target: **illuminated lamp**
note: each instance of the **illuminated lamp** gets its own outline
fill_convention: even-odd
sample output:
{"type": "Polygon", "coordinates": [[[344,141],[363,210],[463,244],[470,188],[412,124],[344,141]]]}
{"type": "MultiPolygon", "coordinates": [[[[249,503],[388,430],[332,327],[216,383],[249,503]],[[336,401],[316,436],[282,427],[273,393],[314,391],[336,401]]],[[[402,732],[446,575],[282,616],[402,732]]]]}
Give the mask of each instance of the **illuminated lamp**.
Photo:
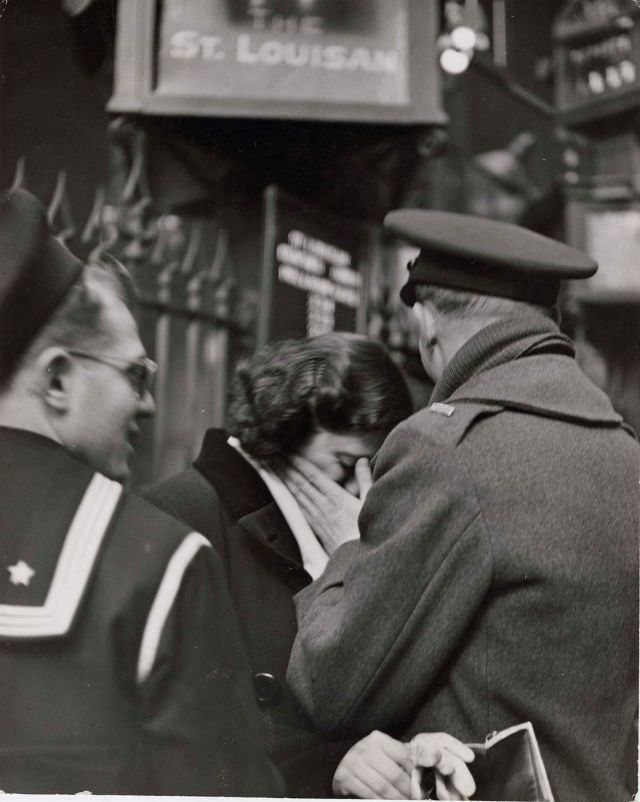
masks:
{"type": "Polygon", "coordinates": [[[484,30],[486,26],[486,20],[478,0],[447,0],[444,6],[445,24],[445,29],[437,42],[440,53],[440,65],[445,72],[454,75],[462,74],[468,68],[475,51],[488,49],[490,44],[489,39],[484,30]]]}
{"type": "Polygon", "coordinates": [[[440,55],[440,64],[443,70],[448,73],[454,75],[459,75],[465,72],[469,65],[472,57],[467,52],[461,51],[452,47],[450,47],[443,50],[440,55]]]}
{"type": "Polygon", "coordinates": [[[451,42],[456,49],[462,51],[471,51],[475,49],[477,42],[477,35],[474,29],[466,25],[459,25],[452,30],[450,36],[451,42]]]}

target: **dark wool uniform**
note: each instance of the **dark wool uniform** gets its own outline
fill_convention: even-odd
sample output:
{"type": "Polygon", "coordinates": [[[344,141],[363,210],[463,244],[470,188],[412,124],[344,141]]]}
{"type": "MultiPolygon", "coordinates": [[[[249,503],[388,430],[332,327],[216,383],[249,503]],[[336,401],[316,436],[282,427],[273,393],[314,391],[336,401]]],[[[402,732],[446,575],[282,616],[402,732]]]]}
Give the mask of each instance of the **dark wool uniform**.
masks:
{"type": "Polygon", "coordinates": [[[268,733],[270,751],[285,779],[288,793],[293,796],[324,797],[331,795],[332,778],[338,763],[353,743],[353,739],[335,742],[318,733],[287,688],[285,677],[290,651],[297,629],[293,596],[312,581],[303,567],[299,547],[281,512],[258,473],[241,454],[227,443],[227,433],[211,428],[206,434],[201,451],[192,468],[150,488],[144,493],[147,498],[208,537],[221,557],[255,677],[256,688],[268,733]]]}
{"type": "Polygon", "coordinates": [[[0,786],[5,792],[206,795],[280,795],[283,785],[263,749],[261,728],[242,646],[221,567],[206,539],[77,461],[52,440],[21,430],[0,427],[0,595],[0,657],[2,724],[0,731],[0,786]]]}
{"type": "Polygon", "coordinates": [[[398,426],[383,445],[375,465],[374,482],[360,517],[362,539],[337,550],[321,578],[298,595],[299,633],[292,652],[289,680],[315,722],[328,734],[355,729],[363,734],[375,727],[397,731],[444,730],[465,741],[481,741],[486,734],[526,720],[533,723],[557,802],[623,801],[632,798],[636,784],[636,723],[638,692],[638,557],[640,453],[637,443],[607,399],[577,368],[570,343],[547,318],[533,314],[488,325],[465,343],[449,363],[435,388],[431,405],[398,426]]]}

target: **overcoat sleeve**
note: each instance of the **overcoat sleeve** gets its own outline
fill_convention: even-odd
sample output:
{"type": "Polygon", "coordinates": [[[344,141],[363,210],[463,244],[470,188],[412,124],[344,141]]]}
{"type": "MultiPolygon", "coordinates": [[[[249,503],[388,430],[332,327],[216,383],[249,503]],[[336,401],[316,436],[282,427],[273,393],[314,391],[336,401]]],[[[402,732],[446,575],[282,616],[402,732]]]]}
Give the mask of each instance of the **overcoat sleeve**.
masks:
{"type": "Polygon", "coordinates": [[[443,443],[409,421],[394,430],[378,455],[373,483],[360,517],[361,540],[348,543],[336,551],[322,577],[296,596],[299,629],[289,664],[289,680],[297,696],[318,727],[327,732],[366,732],[374,728],[403,727],[435,682],[440,682],[449,657],[454,654],[482,604],[492,578],[492,558],[490,540],[470,478],[456,459],[454,445],[443,443]]]}
{"type": "Polygon", "coordinates": [[[238,795],[261,796],[284,794],[282,781],[266,754],[261,721],[255,701],[249,670],[219,559],[209,547],[199,549],[185,573],[175,600],[165,620],[152,670],[140,686],[144,761],[152,773],[150,780],[154,793],[164,795],[238,795]]]}

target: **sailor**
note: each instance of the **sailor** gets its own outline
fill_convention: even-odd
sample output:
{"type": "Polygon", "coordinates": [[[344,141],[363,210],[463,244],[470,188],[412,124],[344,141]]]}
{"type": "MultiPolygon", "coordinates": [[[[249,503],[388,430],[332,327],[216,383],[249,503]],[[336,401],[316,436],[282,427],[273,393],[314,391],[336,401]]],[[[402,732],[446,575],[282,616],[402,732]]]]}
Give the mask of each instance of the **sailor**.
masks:
{"type": "MultiPolygon", "coordinates": [[[[636,791],[638,679],[638,558],[640,450],[637,441],[604,394],[585,377],[575,362],[573,345],[556,324],[556,303],[561,281],[590,277],[598,267],[590,258],[572,248],[513,225],[465,215],[419,210],[398,210],[386,216],[386,229],[420,249],[400,296],[415,312],[420,330],[420,357],[435,386],[430,405],[400,424],[385,441],[375,463],[374,480],[359,517],[361,538],[337,549],[323,575],[297,596],[299,628],[289,667],[290,682],[306,710],[325,732],[364,733],[375,727],[397,734],[439,728],[466,742],[481,742],[488,733],[530,720],[536,732],[554,796],[563,802],[630,799],[636,791]]],[[[299,461],[289,472],[290,487],[313,501],[320,522],[327,491],[309,466],[299,461]]]]}
{"type": "Polygon", "coordinates": [[[129,280],[115,260],[101,265],[84,265],[50,234],[42,206],[32,194],[18,189],[0,201],[0,575],[0,703],[4,715],[0,736],[0,786],[4,792],[196,795],[278,795],[282,782],[266,756],[248,669],[220,564],[205,538],[122,489],[141,420],[155,411],[149,386],[156,366],[146,355],[131,311],[132,295],[129,280]]]}

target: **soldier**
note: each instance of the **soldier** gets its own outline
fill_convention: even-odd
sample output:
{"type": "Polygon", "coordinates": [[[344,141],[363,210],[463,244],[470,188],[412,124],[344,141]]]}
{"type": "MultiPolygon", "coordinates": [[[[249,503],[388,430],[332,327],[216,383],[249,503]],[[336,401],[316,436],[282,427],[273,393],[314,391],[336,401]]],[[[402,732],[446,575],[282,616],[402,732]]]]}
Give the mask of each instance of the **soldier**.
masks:
{"type": "MultiPolygon", "coordinates": [[[[561,280],[590,276],[598,267],[588,257],[568,247],[511,224],[449,213],[403,210],[387,215],[386,228],[421,247],[400,297],[415,310],[420,329],[420,354],[425,369],[436,382],[430,405],[399,425],[384,442],[376,460],[373,484],[360,515],[361,539],[338,548],[321,578],[297,596],[299,627],[288,672],[291,684],[317,725],[327,732],[366,732],[375,726],[396,733],[440,728],[465,741],[481,741],[487,733],[529,720],[534,724],[555,796],[562,802],[630,799],[635,791],[638,684],[638,442],[604,395],[578,370],[571,341],[559,331],[553,315],[561,280]]],[[[339,490],[302,462],[288,474],[292,490],[304,496],[316,532],[326,525],[326,498],[334,509],[339,490]]]]}
{"type": "Polygon", "coordinates": [[[220,564],[205,538],[122,489],[141,419],[155,411],[149,387],[156,365],[146,356],[131,311],[131,288],[117,266],[85,266],[49,234],[42,205],[27,192],[19,189],[0,201],[0,530],[2,537],[0,576],[0,626],[3,724],[0,736],[0,781],[3,791],[121,794],[265,795],[282,793],[281,780],[266,756],[246,662],[220,564]]]}

